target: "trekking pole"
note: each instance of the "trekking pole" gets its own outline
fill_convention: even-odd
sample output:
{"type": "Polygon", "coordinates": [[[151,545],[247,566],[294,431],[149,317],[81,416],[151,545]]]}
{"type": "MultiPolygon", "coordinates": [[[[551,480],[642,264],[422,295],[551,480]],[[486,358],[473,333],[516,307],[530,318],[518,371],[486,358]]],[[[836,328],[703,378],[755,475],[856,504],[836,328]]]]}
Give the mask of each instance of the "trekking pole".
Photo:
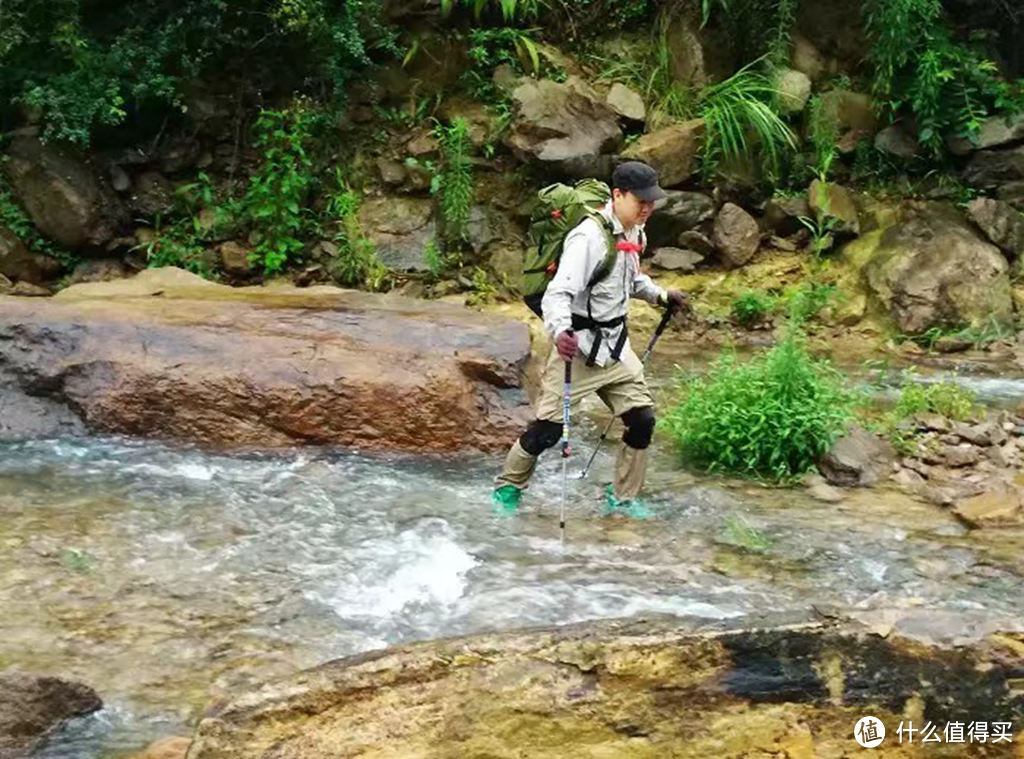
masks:
{"type": "MultiPolygon", "coordinates": [[[[642,365],[646,365],[648,359],[652,352],[655,345],[667,326],[674,310],[670,304],[666,309],[644,351],[641,358],[642,365]]],[[[581,480],[586,477],[592,465],[601,446],[608,436],[615,421],[614,415],[607,425],[592,453],[586,465],[580,475],[581,480]]]]}
{"type": "Polygon", "coordinates": [[[569,444],[570,407],[572,363],[571,360],[565,363],[563,402],[563,419],[561,443],[562,465],[562,492],[560,522],[560,533],[562,546],[564,545],[566,520],[565,515],[567,492],[567,461],[571,452],[569,444]]]}

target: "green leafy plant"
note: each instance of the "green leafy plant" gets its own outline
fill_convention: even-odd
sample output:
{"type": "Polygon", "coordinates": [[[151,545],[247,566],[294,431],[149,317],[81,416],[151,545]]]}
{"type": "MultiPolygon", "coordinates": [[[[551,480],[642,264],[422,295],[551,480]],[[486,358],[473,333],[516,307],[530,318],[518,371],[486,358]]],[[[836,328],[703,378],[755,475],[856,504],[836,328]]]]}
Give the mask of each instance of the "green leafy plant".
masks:
{"type": "Polygon", "coordinates": [[[764,553],[771,549],[772,541],[761,531],[754,527],[743,517],[736,515],[730,515],[726,520],[723,534],[724,542],[754,553],[764,553]]]}
{"type": "Polygon", "coordinates": [[[148,268],[158,268],[168,266],[178,267],[212,280],[217,278],[210,254],[196,236],[191,218],[180,219],[164,225],[158,215],[151,238],[133,247],[132,250],[142,250],[146,255],[148,268]]]}
{"type": "Polygon", "coordinates": [[[340,169],[336,169],[335,178],[337,189],[328,199],[325,211],[327,226],[334,228],[333,241],[338,251],[329,265],[329,270],[339,283],[349,286],[365,285],[371,291],[386,290],[391,282],[391,272],[377,259],[372,241],[364,235],[358,217],[361,196],[347,186],[340,169]]]}
{"type": "Polygon", "coordinates": [[[491,302],[496,299],[499,294],[499,290],[493,281],[487,270],[481,267],[474,267],[472,279],[472,290],[467,294],[466,301],[466,306],[479,306],[491,302]]]}
{"type": "Polygon", "coordinates": [[[837,108],[838,101],[834,98],[824,98],[820,95],[814,95],[808,105],[808,135],[814,150],[816,175],[823,183],[827,181],[833,164],[838,154],[837,144],[840,136],[839,119],[837,108]]]}
{"type": "Polygon", "coordinates": [[[300,100],[289,109],[280,111],[267,110],[261,111],[254,125],[254,146],[262,153],[260,167],[252,178],[241,202],[241,208],[257,238],[253,257],[267,275],[280,271],[302,251],[304,244],[301,238],[311,227],[312,217],[304,207],[313,184],[312,161],[306,149],[315,115],[300,100]]]}
{"type": "Polygon", "coordinates": [[[919,333],[897,335],[897,341],[909,340],[929,350],[935,349],[941,339],[949,339],[955,342],[967,343],[977,349],[999,340],[1012,339],[1015,335],[1015,331],[1012,325],[1001,322],[992,315],[987,320],[978,325],[954,326],[934,326],[919,333]]]}
{"type": "Polygon", "coordinates": [[[789,292],[785,296],[788,317],[791,324],[804,325],[818,315],[820,311],[831,303],[837,296],[838,290],[835,284],[826,284],[814,281],[807,281],[789,292]]]}
{"type": "Polygon", "coordinates": [[[937,155],[944,150],[944,138],[949,132],[970,138],[976,135],[984,118],[998,111],[1019,111],[1024,105],[1024,95],[1019,84],[1008,81],[1000,75],[997,66],[969,44],[955,40],[940,0],[865,0],[863,7],[866,30],[870,42],[869,57],[874,69],[873,90],[887,111],[894,116],[907,113],[916,121],[918,141],[937,155]]]}
{"type": "Polygon", "coordinates": [[[731,315],[733,320],[742,327],[749,328],[765,321],[774,306],[774,298],[767,294],[754,291],[746,291],[736,298],[731,305],[731,315]]]}
{"type": "Polygon", "coordinates": [[[913,419],[920,414],[936,414],[954,421],[967,421],[980,410],[975,393],[952,380],[945,380],[938,382],[924,382],[910,369],[901,373],[897,398],[894,404],[879,415],[868,406],[863,413],[863,421],[867,426],[888,437],[892,445],[903,455],[911,455],[916,452],[921,435],[913,424],[913,419]]]}
{"type": "Polygon", "coordinates": [[[449,14],[455,6],[463,6],[471,9],[475,18],[479,20],[487,8],[496,7],[500,12],[501,16],[505,23],[529,20],[536,18],[543,4],[540,0],[441,0],[441,10],[443,14],[449,14]]]}
{"type": "Polygon", "coordinates": [[[443,233],[447,242],[463,241],[468,233],[469,213],[475,196],[473,169],[470,153],[472,148],[468,134],[468,125],[464,118],[456,117],[448,127],[438,123],[434,131],[441,148],[441,163],[436,190],[439,195],[443,223],[443,233]]]}
{"type": "Polygon", "coordinates": [[[733,353],[725,352],[715,361],[705,377],[692,377],[681,382],[677,404],[666,413],[661,425],[673,438],[684,461],[712,470],[757,475],[786,480],[807,472],[845,430],[853,417],[855,395],[844,388],[844,378],[826,362],[810,356],[802,331],[791,327],[776,346],[745,363],[739,363],[733,353]]]}
{"type": "Polygon", "coordinates": [[[379,0],[174,0],[135,0],[131,3],[93,4],[31,0],[5,0],[0,6],[0,117],[17,118],[16,109],[26,107],[40,112],[44,137],[88,143],[97,127],[119,125],[131,117],[133,123],[170,118],[187,107],[185,93],[195,82],[215,74],[218,80],[243,77],[250,90],[303,91],[337,107],[343,104],[348,83],[371,64],[374,56],[395,55],[395,30],[386,24],[379,0]]]}

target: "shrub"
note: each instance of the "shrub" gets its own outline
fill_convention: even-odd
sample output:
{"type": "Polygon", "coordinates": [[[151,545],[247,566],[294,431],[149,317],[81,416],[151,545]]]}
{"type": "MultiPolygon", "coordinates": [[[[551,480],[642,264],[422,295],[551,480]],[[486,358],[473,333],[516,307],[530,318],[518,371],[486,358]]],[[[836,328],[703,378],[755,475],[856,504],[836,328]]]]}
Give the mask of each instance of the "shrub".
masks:
{"type": "Polygon", "coordinates": [[[782,480],[798,476],[810,469],[847,427],[853,417],[854,395],[843,388],[843,377],[826,362],[810,356],[803,333],[792,328],[775,347],[745,363],[739,363],[734,354],[724,353],[711,367],[706,377],[691,378],[680,386],[680,398],[660,424],[672,436],[683,459],[710,470],[761,475],[782,480]]]}
{"type": "Polygon", "coordinates": [[[332,275],[342,284],[349,286],[365,285],[370,290],[384,290],[390,282],[391,272],[377,259],[372,241],[364,235],[358,217],[358,210],[362,198],[344,183],[340,170],[336,170],[337,191],[329,198],[325,212],[329,224],[335,228],[333,240],[339,250],[329,266],[332,275]]]}
{"type": "Polygon", "coordinates": [[[974,392],[952,381],[946,381],[934,383],[925,383],[915,379],[912,375],[905,375],[900,386],[899,396],[891,412],[891,418],[897,423],[921,413],[935,413],[959,421],[967,420],[976,408],[977,398],[974,392]]]}
{"type": "Polygon", "coordinates": [[[254,146],[262,152],[261,165],[252,179],[241,202],[242,212],[259,238],[253,256],[267,274],[281,271],[303,248],[302,234],[310,229],[312,219],[304,207],[313,182],[312,161],[306,149],[315,115],[300,102],[290,109],[282,111],[263,110],[254,124],[254,146]]]}
{"type": "Polygon", "coordinates": [[[764,321],[774,306],[774,299],[769,295],[753,291],[746,291],[733,301],[731,308],[732,319],[741,326],[748,328],[764,321]]]}

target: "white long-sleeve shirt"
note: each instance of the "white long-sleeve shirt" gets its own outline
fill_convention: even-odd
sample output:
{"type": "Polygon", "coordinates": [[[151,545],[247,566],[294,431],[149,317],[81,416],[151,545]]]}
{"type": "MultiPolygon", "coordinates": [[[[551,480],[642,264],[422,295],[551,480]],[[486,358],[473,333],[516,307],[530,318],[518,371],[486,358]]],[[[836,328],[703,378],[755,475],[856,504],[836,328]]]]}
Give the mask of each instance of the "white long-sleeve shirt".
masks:
{"type": "MultiPolygon", "coordinates": [[[[606,232],[595,219],[587,217],[566,236],[557,271],[545,292],[541,306],[546,328],[552,338],[572,327],[572,313],[588,317],[588,297],[590,302],[590,317],[596,321],[608,321],[627,314],[629,297],[636,297],[656,304],[666,291],[640,271],[638,254],[619,251],[609,274],[588,290],[587,283],[605,258],[608,244],[606,232]]],[[[642,226],[638,225],[626,232],[609,203],[599,211],[611,223],[615,239],[638,244],[642,226]]],[[[606,365],[623,328],[619,326],[602,329],[603,336],[595,360],[596,365],[606,365]]],[[[580,330],[577,335],[580,352],[589,357],[595,336],[592,330],[580,330]]],[[[629,349],[627,339],[622,351],[629,349]]]]}

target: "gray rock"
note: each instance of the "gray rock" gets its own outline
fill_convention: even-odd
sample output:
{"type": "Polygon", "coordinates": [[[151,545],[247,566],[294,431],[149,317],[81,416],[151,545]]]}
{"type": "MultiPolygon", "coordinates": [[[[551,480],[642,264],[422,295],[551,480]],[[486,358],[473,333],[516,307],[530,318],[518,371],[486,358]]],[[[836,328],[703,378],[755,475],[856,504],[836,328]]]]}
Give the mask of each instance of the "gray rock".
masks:
{"type": "Polygon", "coordinates": [[[28,755],[41,737],[65,720],[94,712],[102,708],[102,702],[94,690],[85,685],[52,677],[31,675],[17,672],[8,672],[0,675],[0,756],[12,759],[28,755]]]}
{"type": "Polygon", "coordinates": [[[818,464],[818,468],[831,484],[843,486],[872,486],[888,473],[896,455],[889,443],[874,436],[856,425],[848,434],[838,440],[818,464]]]}
{"type": "Polygon", "coordinates": [[[382,158],[378,158],[376,163],[383,182],[388,185],[397,186],[402,184],[406,179],[407,175],[404,166],[400,163],[393,160],[382,158]]]}
{"type": "Polygon", "coordinates": [[[793,197],[789,198],[772,198],[765,207],[765,222],[779,235],[785,237],[796,233],[805,228],[798,218],[811,216],[810,205],[805,197],[793,197]]]}
{"type": "Polygon", "coordinates": [[[124,192],[128,190],[131,185],[131,181],[129,176],[125,170],[116,164],[109,167],[110,178],[113,189],[118,192],[124,192]]]}
{"type": "Polygon", "coordinates": [[[249,259],[251,249],[235,241],[226,241],[217,248],[222,267],[227,274],[238,275],[246,275],[252,272],[253,266],[249,259]]]}
{"type": "Polygon", "coordinates": [[[633,90],[620,83],[616,82],[611,87],[606,98],[607,105],[621,117],[635,121],[643,121],[646,116],[646,110],[643,100],[640,95],[633,90]]]}
{"type": "Polygon", "coordinates": [[[947,140],[947,144],[951,152],[957,155],[966,155],[976,150],[995,148],[1024,139],[1024,113],[1013,115],[999,115],[990,117],[983,122],[975,141],[959,136],[950,136],[947,140]]]}
{"type": "Polygon", "coordinates": [[[977,198],[969,203],[967,210],[968,216],[986,235],[992,242],[998,246],[1011,258],[1016,258],[1024,249],[1024,214],[1005,202],[988,198],[977,198]]]}
{"type": "Polygon", "coordinates": [[[701,233],[695,230],[690,230],[681,233],[678,237],[678,247],[693,251],[705,257],[711,256],[715,253],[714,245],[708,237],[701,233]]]}
{"type": "Polygon", "coordinates": [[[800,71],[792,69],[781,69],[775,75],[775,85],[779,106],[784,113],[798,113],[803,111],[810,97],[812,86],[812,82],[808,75],[800,71]]]}
{"type": "Polygon", "coordinates": [[[130,207],[137,213],[147,217],[154,217],[159,214],[166,215],[174,209],[175,201],[174,185],[159,172],[150,171],[143,173],[137,177],[130,198],[130,207]]]}
{"type": "Polygon", "coordinates": [[[981,452],[976,446],[966,443],[954,446],[945,446],[941,451],[942,462],[949,467],[958,468],[973,465],[979,462],[981,458],[981,452]]]}
{"type": "Polygon", "coordinates": [[[198,140],[187,136],[180,136],[169,141],[160,148],[159,155],[160,171],[165,174],[176,174],[194,168],[201,154],[201,146],[198,140]]]}
{"type": "Polygon", "coordinates": [[[97,259],[83,261],[76,266],[69,279],[68,284],[72,285],[84,282],[109,281],[126,277],[130,273],[128,267],[119,259],[97,259]]]}
{"type": "Polygon", "coordinates": [[[735,268],[745,264],[755,255],[760,243],[760,231],[756,221],[743,209],[733,203],[725,203],[715,219],[713,237],[714,243],[725,265],[730,268],[735,268]]]}
{"type": "Polygon", "coordinates": [[[660,269],[688,273],[693,271],[696,265],[703,261],[703,256],[694,251],[667,247],[658,248],[652,259],[652,265],[660,269]]]}
{"type": "Polygon", "coordinates": [[[832,182],[823,183],[816,179],[811,183],[808,193],[808,200],[809,208],[816,218],[821,219],[826,215],[832,216],[838,220],[833,232],[840,235],[849,235],[856,236],[860,234],[860,226],[859,215],[856,205],[850,192],[840,185],[832,182]]]}
{"type": "Polygon", "coordinates": [[[618,123],[618,116],[586,83],[575,77],[570,77],[566,82],[560,83],[549,80],[524,80],[510,93],[516,109],[516,117],[505,140],[507,145],[521,157],[546,163],[613,152],[621,144],[623,136],[618,123]]]}
{"type": "Polygon", "coordinates": [[[686,232],[692,231],[704,222],[711,220],[714,216],[714,202],[710,197],[701,193],[668,190],[666,200],[649,219],[645,228],[649,245],[656,247],[666,246],[697,247],[682,243],[681,236],[686,232]]]}
{"type": "Polygon", "coordinates": [[[20,281],[15,283],[10,293],[12,296],[25,297],[47,297],[53,294],[48,288],[25,281],[20,281]]]}
{"type": "Polygon", "coordinates": [[[373,241],[378,260],[386,266],[399,271],[428,271],[423,254],[428,241],[435,238],[437,233],[436,225],[432,215],[432,205],[429,199],[405,197],[385,197],[368,200],[360,207],[359,216],[361,226],[365,234],[373,241]]]}
{"type": "Polygon", "coordinates": [[[881,130],[875,137],[874,143],[876,150],[904,159],[913,158],[918,152],[918,142],[898,124],[893,124],[881,130]]]}
{"type": "Polygon", "coordinates": [[[467,225],[467,241],[474,252],[479,253],[489,244],[498,238],[496,225],[491,217],[492,211],[485,205],[473,205],[469,211],[467,225]]]}
{"type": "Polygon", "coordinates": [[[116,236],[129,220],[121,202],[102,176],[72,148],[54,143],[44,144],[32,137],[19,137],[12,141],[4,167],[13,190],[40,231],[64,247],[71,249],[99,248],[116,236]]]}
{"type": "Polygon", "coordinates": [[[952,431],[960,439],[977,446],[1000,446],[1008,440],[1008,433],[994,419],[977,424],[971,425],[960,423],[954,424],[952,431]]]}
{"type": "Polygon", "coordinates": [[[9,294],[13,288],[13,284],[7,277],[0,273],[0,295],[9,294]]]}
{"type": "Polygon", "coordinates": [[[972,186],[988,190],[997,190],[1003,185],[1024,181],[1024,146],[1001,150],[989,150],[979,151],[974,154],[963,173],[964,180],[972,186]]]}
{"type": "Polygon", "coordinates": [[[8,278],[15,280],[35,283],[39,283],[55,275],[60,269],[59,262],[47,256],[31,252],[12,231],[0,225],[0,273],[8,278]]]}

